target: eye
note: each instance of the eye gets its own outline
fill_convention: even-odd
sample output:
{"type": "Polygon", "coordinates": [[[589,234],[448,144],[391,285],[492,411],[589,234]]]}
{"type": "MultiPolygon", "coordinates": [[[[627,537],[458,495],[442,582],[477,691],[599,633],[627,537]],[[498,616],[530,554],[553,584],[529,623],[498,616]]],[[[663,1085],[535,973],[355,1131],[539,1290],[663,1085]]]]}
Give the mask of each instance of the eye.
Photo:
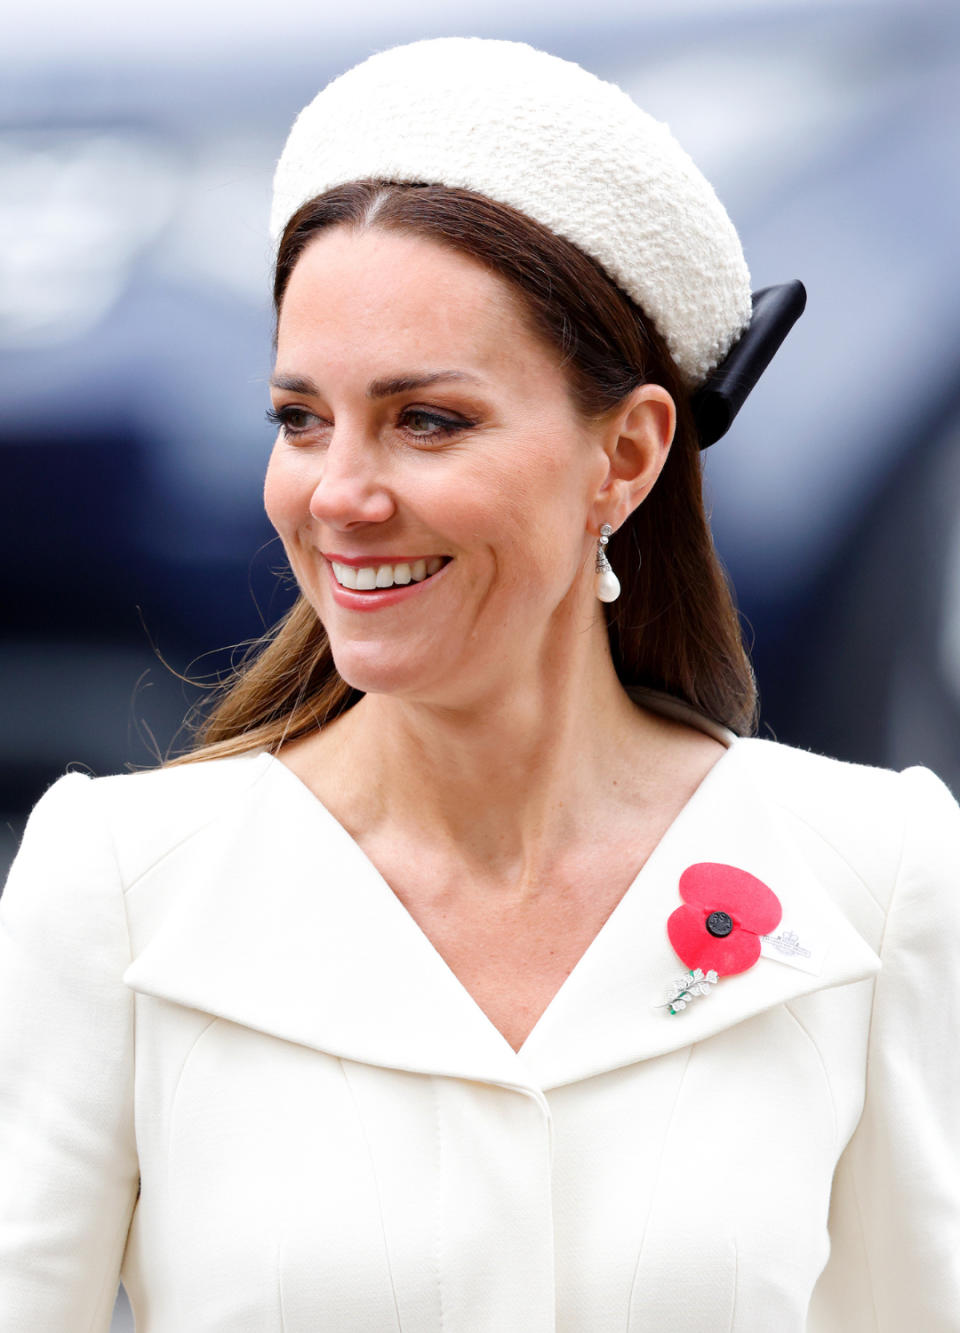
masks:
{"type": "Polygon", "coordinates": [[[454,418],[420,408],[407,408],[401,413],[400,421],[412,436],[422,439],[442,439],[453,434],[469,429],[473,423],[459,417],[454,418]]]}
{"type": "Polygon", "coordinates": [[[268,422],[281,429],[287,438],[305,433],[322,423],[320,418],[304,409],[293,405],[289,405],[276,409],[271,408],[266,411],[266,418],[268,422]]]}

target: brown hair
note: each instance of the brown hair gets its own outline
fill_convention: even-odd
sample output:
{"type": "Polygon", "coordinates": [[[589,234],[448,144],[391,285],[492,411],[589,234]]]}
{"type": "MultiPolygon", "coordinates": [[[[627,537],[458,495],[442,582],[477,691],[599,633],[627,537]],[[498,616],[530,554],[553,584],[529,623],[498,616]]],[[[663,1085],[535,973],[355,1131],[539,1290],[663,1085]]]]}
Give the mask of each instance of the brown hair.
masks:
{"type": "MultiPolygon", "coordinates": [[[[607,552],[623,588],[619,599],[605,608],[613,662],[624,687],[647,686],[671,694],[742,735],[755,729],[756,690],[731,592],[715,552],[703,506],[700,452],[686,391],[664,343],[640,310],[589,256],[522,213],[473,192],[436,185],[402,185],[367,179],[339,186],[304,204],[289,220],[279,246],[273,295],[277,319],[291,274],[303,250],[318,233],[333,226],[376,227],[434,240],[480,262],[512,286],[535,330],[560,354],[574,404],[587,420],[604,416],[641,382],[659,383],[673,396],[678,412],[677,434],[655,488],[611,540],[607,552]]],[[[311,606],[301,595],[288,613],[251,648],[214,695],[214,707],[196,731],[198,749],[185,758],[217,757],[264,746],[272,750],[349,709],[362,695],[337,674],[325,632],[311,606]]]]}

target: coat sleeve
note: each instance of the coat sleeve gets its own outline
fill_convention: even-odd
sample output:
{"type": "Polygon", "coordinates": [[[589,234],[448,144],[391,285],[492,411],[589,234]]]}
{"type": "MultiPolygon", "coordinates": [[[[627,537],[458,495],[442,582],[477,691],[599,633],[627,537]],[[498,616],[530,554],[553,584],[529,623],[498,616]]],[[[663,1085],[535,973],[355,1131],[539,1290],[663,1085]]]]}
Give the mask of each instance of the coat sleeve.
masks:
{"type": "Polygon", "coordinates": [[[123,1253],[139,1184],[133,1128],[133,997],[121,980],[130,955],[123,896],[111,844],[96,814],[96,784],[77,773],[59,780],[36,805],[0,902],[0,1333],[104,1333],[109,1329],[123,1253]]]}
{"type": "Polygon", "coordinates": [[[831,1256],[815,1297],[810,1328],[815,1333],[895,1333],[921,1328],[927,1333],[960,1333],[960,811],[946,787],[928,769],[914,768],[899,777],[906,801],[905,840],[881,947],[882,968],[876,980],[868,1051],[865,1110],[837,1168],[830,1217],[831,1256]]]}

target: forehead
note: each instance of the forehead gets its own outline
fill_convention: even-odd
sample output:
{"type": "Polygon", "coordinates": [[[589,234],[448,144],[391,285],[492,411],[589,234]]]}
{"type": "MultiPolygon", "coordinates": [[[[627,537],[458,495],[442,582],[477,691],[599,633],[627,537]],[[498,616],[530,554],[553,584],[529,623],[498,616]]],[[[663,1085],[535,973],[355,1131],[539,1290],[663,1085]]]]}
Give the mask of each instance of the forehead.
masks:
{"type": "Polygon", "coordinates": [[[535,362],[558,367],[558,358],[533,331],[521,299],[506,281],[474,259],[432,240],[374,228],[361,231],[340,227],[322,233],[309,243],[295,265],[283,299],[278,322],[278,358],[285,362],[290,356],[370,362],[408,351],[447,362],[453,357],[471,364],[468,368],[500,371],[519,362],[530,371],[535,362]]]}

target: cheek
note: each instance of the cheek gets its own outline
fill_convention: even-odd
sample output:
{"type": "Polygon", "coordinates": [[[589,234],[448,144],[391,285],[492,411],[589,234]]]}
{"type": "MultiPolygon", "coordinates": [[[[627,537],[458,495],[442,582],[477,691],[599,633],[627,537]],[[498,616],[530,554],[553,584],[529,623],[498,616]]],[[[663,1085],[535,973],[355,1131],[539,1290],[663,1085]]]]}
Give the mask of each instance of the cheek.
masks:
{"type": "Polygon", "coordinates": [[[281,446],[278,442],[271,456],[264,481],[264,506],[269,519],[281,537],[293,532],[302,521],[309,516],[309,503],[310,493],[302,478],[298,477],[295,469],[290,468],[281,452],[281,446]]]}
{"type": "Polygon", "coordinates": [[[552,588],[567,586],[576,575],[582,560],[590,491],[589,478],[583,476],[582,460],[575,447],[564,451],[553,447],[542,450],[540,457],[531,460],[532,466],[518,470],[501,494],[500,518],[501,530],[507,533],[511,550],[522,562],[528,578],[552,588]]]}

